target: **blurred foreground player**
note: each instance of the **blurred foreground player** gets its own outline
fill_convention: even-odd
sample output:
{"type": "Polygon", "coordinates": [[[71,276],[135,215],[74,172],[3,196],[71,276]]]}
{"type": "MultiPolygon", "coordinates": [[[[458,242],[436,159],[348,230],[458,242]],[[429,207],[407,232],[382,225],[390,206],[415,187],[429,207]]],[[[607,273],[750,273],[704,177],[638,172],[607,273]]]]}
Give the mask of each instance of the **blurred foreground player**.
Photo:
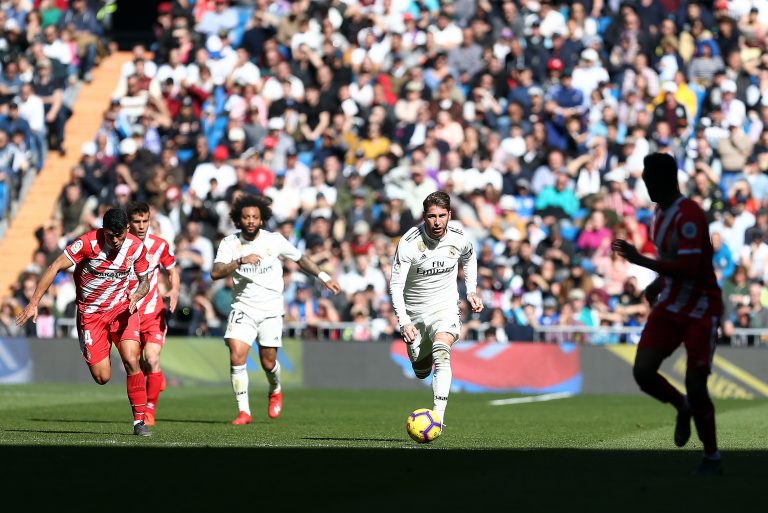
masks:
{"type": "MultiPolygon", "coordinates": [[[[132,202],[127,207],[129,222],[129,233],[143,242],[146,248],[149,265],[148,273],[150,289],[146,296],[140,300],[137,306],[140,317],[140,342],[142,350],[141,366],[146,378],[147,402],[145,424],[152,427],[155,423],[156,408],[160,393],[165,387],[165,379],[160,366],[160,355],[164,344],[167,329],[165,303],[159,289],[159,271],[161,267],[169,274],[170,289],[165,296],[169,298],[169,311],[174,312],[178,300],[180,279],[173,253],[168,242],[162,238],[148,233],[150,213],[148,204],[141,202],[132,202]]],[[[132,292],[138,285],[138,277],[132,274],[130,288],[132,292]]]]}
{"type": "Polygon", "coordinates": [[[123,209],[113,208],[104,213],[103,228],[86,233],[67,246],[64,251],[44,272],[28,305],[16,318],[17,325],[22,325],[30,318],[36,323],[39,301],[51,285],[57,273],[75,265],[74,277],[77,294],[77,327],[81,350],[94,380],[99,384],[106,384],[111,378],[110,352],[112,343],[116,345],[127,373],[127,392],[134,416],[134,434],[141,436],[152,436],[144,421],[147,396],[144,375],[140,367],[139,318],[136,305],[149,292],[148,263],[144,244],[136,237],[128,233],[128,216],[123,209]],[[132,271],[138,276],[138,287],[133,293],[129,293],[129,279],[132,271]]]}
{"type": "Polygon", "coordinates": [[[639,342],[633,372],[636,380],[642,390],[664,403],[670,403],[678,410],[673,442],[680,448],[686,444],[691,434],[690,421],[693,417],[699,437],[703,444],[705,455],[697,470],[697,474],[714,475],[721,471],[721,460],[716,440],[715,411],[707,389],[707,381],[711,368],[722,311],[721,291],[717,283],[712,262],[713,249],[710,241],[707,221],[704,212],[697,203],[681,195],[678,184],[676,161],[669,154],[654,153],[644,158],[643,177],[651,199],[657,204],[652,234],[659,259],[650,258],[640,255],[635,247],[626,241],[618,239],[613,242],[613,250],[631,263],[653,270],[660,275],[646,290],[646,296],[653,307],[639,342]],[[687,352],[686,388],[688,396],[684,396],[658,372],[661,364],[682,342],[687,352]]]}
{"type": "Polygon", "coordinates": [[[219,246],[211,274],[212,279],[221,279],[233,274],[234,287],[232,309],[228,318],[225,340],[230,352],[231,374],[232,384],[239,410],[238,417],[231,423],[236,425],[249,424],[252,420],[249,403],[248,390],[249,382],[246,363],[249,349],[257,340],[261,365],[269,382],[268,405],[268,417],[277,419],[282,409],[282,397],[280,381],[280,365],[277,359],[278,348],[282,346],[284,304],[283,293],[284,284],[282,259],[288,258],[296,262],[302,270],[319,278],[329,290],[336,294],[341,290],[340,285],[304,255],[280,234],[261,229],[272,216],[269,199],[251,196],[243,196],[234,203],[230,215],[233,222],[239,231],[223,239],[219,246]]]}

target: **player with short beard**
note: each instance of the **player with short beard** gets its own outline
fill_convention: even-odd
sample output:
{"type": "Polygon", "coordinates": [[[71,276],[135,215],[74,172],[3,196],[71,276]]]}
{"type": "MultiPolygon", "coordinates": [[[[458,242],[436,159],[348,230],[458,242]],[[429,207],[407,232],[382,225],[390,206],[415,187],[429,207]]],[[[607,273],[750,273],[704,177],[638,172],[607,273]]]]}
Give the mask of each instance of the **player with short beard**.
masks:
{"type": "Polygon", "coordinates": [[[468,302],[473,312],[483,311],[483,303],[477,292],[477,263],[473,246],[457,223],[449,225],[451,218],[450,196],[446,192],[438,191],[427,196],[423,203],[423,224],[412,228],[399,240],[391,272],[390,291],[393,305],[415,374],[420,379],[424,379],[430,375],[434,364],[435,370],[432,383],[434,405],[433,409],[443,422],[452,378],[450,359],[451,347],[460,335],[459,296],[457,282],[459,262],[463,265],[468,302]]]}
{"type": "Polygon", "coordinates": [[[254,341],[258,342],[260,361],[269,383],[268,404],[268,417],[277,418],[282,410],[282,397],[280,381],[280,365],[277,359],[278,348],[282,346],[282,337],[284,308],[283,291],[284,286],[282,260],[287,258],[296,262],[302,270],[320,279],[336,295],[342,290],[339,284],[304,255],[280,234],[262,229],[272,216],[269,198],[245,195],[238,199],[233,206],[230,215],[233,222],[239,231],[224,238],[219,246],[211,275],[212,279],[222,279],[232,274],[234,283],[232,310],[228,318],[225,340],[230,352],[231,379],[240,414],[231,424],[240,425],[252,423],[248,393],[249,380],[246,365],[247,355],[254,341]]]}
{"type": "MultiPolygon", "coordinates": [[[[140,342],[142,349],[142,368],[146,377],[147,403],[145,423],[150,426],[155,425],[156,408],[160,393],[165,387],[165,379],[160,366],[160,356],[165,340],[167,329],[165,304],[159,290],[159,271],[161,266],[169,275],[170,289],[166,295],[169,299],[169,311],[174,312],[178,300],[180,279],[173,253],[168,242],[159,236],[148,233],[150,214],[149,206],[142,202],[131,202],[127,207],[129,222],[129,232],[143,242],[147,250],[147,256],[149,263],[150,292],[137,304],[140,317],[140,342]]],[[[130,290],[134,290],[138,285],[138,278],[132,274],[130,290]]]]}
{"type": "Polygon", "coordinates": [[[31,318],[36,323],[38,304],[58,273],[74,266],[74,277],[77,296],[77,327],[81,350],[94,380],[101,385],[106,384],[111,378],[110,352],[112,344],[116,345],[127,374],[127,392],[134,416],[134,434],[141,436],[152,436],[144,421],[147,397],[145,379],[140,366],[139,319],[137,304],[149,292],[148,267],[145,244],[128,232],[128,216],[121,208],[111,208],[104,213],[103,228],[85,233],[67,246],[64,251],[44,272],[28,305],[16,318],[16,324],[21,325],[31,318]],[[138,287],[131,293],[128,282],[132,271],[138,276],[138,287]]]}

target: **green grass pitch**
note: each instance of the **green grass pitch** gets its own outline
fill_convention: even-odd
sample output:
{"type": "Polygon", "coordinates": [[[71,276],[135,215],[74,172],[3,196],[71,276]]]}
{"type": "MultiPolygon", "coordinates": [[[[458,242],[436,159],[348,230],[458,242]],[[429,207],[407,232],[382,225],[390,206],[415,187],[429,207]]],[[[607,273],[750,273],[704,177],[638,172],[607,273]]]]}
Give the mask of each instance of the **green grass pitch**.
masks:
{"type": "Polygon", "coordinates": [[[713,479],[690,476],[700,457],[700,444],[694,434],[687,448],[678,450],[672,443],[673,410],[646,397],[582,396],[540,403],[499,406],[489,405],[498,395],[452,394],[444,434],[437,441],[421,446],[409,440],[404,428],[407,413],[432,402],[429,388],[417,392],[286,390],[283,416],[276,421],[266,418],[266,393],[251,389],[254,423],[248,426],[229,426],[236,413],[231,390],[224,388],[170,387],[161,397],[153,439],[133,437],[123,385],[100,387],[94,385],[0,386],[0,482],[6,505],[21,504],[23,508],[2,511],[228,511],[294,509],[313,511],[480,511],[488,507],[517,512],[584,511],[745,511],[764,502],[763,488],[768,482],[768,401],[717,401],[718,426],[726,473],[713,479]]]}

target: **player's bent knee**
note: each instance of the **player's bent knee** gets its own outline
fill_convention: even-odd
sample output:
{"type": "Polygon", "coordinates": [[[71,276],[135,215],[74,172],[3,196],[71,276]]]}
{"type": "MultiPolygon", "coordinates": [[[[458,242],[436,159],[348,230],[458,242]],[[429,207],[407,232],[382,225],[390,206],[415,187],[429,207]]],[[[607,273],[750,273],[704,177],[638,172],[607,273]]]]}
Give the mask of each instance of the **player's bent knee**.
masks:
{"type": "Polygon", "coordinates": [[[642,389],[648,385],[652,381],[653,377],[656,372],[655,370],[651,370],[636,366],[633,369],[633,376],[636,382],[640,387],[642,389]]]}
{"type": "Polygon", "coordinates": [[[427,378],[431,374],[432,368],[433,363],[431,358],[425,358],[425,359],[415,362],[412,365],[413,370],[417,378],[422,380],[427,378]]]}
{"type": "Polygon", "coordinates": [[[104,385],[108,383],[112,377],[109,375],[94,374],[92,377],[97,384],[100,385],[104,385]]]}
{"type": "Polygon", "coordinates": [[[433,348],[432,355],[436,366],[441,366],[446,364],[450,365],[450,347],[446,344],[435,344],[433,348]]]}

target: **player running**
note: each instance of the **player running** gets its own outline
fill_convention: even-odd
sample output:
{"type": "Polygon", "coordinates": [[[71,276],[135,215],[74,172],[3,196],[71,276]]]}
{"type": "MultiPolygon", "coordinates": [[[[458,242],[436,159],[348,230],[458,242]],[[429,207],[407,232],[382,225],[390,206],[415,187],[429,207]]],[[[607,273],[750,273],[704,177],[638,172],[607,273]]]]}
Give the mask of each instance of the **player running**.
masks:
{"type": "Polygon", "coordinates": [[[112,343],[116,345],[127,373],[127,393],[134,417],[134,434],[140,436],[152,436],[144,421],[147,398],[145,379],[140,366],[139,319],[137,304],[149,292],[148,267],[145,245],[136,237],[128,233],[128,216],[123,209],[113,208],[104,213],[103,228],[86,233],[67,246],[64,251],[44,272],[28,305],[16,318],[16,325],[22,325],[31,318],[36,323],[38,312],[38,304],[58,273],[74,265],[74,277],[77,294],[77,327],[81,350],[94,380],[101,385],[106,384],[111,378],[110,352],[112,343]],[[129,276],[132,271],[138,276],[138,288],[129,294],[129,276]]]}
{"type": "MultiPolygon", "coordinates": [[[[155,425],[156,408],[160,392],[164,389],[165,379],[160,366],[160,354],[164,344],[167,329],[166,322],[166,308],[158,286],[160,266],[169,274],[170,288],[165,297],[169,298],[169,311],[174,312],[178,300],[180,279],[173,253],[167,241],[153,234],[148,234],[150,213],[148,204],[141,202],[131,202],[127,207],[130,234],[142,241],[146,247],[149,264],[149,279],[150,289],[147,295],[137,305],[140,318],[140,343],[143,351],[141,363],[146,379],[147,401],[145,417],[145,424],[149,426],[155,425]]],[[[131,278],[130,290],[134,290],[138,285],[138,278],[132,273],[131,278]]]]}
{"type": "Polygon", "coordinates": [[[284,305],[283,296],[283,267],[281,259],[292,259],[306,272],[319,278],[330,291],[337,295],[341,289],[339,284],[319,268],[281,235],[262,229],[272,216],[269,199],[245,195],[235,202],[230,213],[231,219],[239,231],[223,239],[218,249],[211,274],[212,279],[221,279],[233,274],[234,286],[232,310],[228,318],[225,340],[230,352],[231,375],[232,385],[240,414],[231,423],[237,425],[249,424],[252,420],[249,403],[248,390],[249,381],[246,366],[247,355],[254,341],[258,342],[260,361],[269,383],[268,417],[277,419],[282,409],[282,396],[280,382],[280,365],[277,359],[278,348],[282,346],[282,336],[284,305]]]}
{"type": "Polygon", "coordinates": [[[657,204],[653,230],[653,237],[659,259],[641,256],[633,245],[623,240],[615,240],[612,247],[614,251],[631,263],[653,270],[661,275],[644,291],[653,308],[639,342],[633,371],[635,379],[642,390],[662,402],[671,404],[678,410],[673,442],[679,447],[684,447],[691,435],[690,420],[693,415],[698,435],[703,444],[705,455],[696,473],[707,475],[720,473],[720,458],[716,439],[715,410],[707,389],[707,381],[711,368],[722,310],[721,291],[717,283],[712,263],[713,249],[710,240],[705,214],[697,203],[681,195],[677,177],[678,169],[674,158],[666,154],[656,153],[645,157],[643,175],[651,200],[657,204]],[[683,342],[687,352],[686,397],[670,384],[658,371],[662,362],[683,342]]]}
{"type": "Polygon", "coordinates": [[[451,347],[460,334],[459,299],[457,280],[459,262],[463,267],[468,301],[473,312],[482,312],[483,304],[476,291],[477,279],[477,264],[473,247],[460,228],[449,223],[451,216],[450,196],[444,192],[438,191],[427,196],[423,203],[423,224],[411,229],[399,240],[391,272],[390,291],[393,305],[415,374],[420,379],[426,379],[430,374],[434,364],[435,370],[432,382],[434,409],[443,421],[452,379],[450,360],[451,347]]]}

